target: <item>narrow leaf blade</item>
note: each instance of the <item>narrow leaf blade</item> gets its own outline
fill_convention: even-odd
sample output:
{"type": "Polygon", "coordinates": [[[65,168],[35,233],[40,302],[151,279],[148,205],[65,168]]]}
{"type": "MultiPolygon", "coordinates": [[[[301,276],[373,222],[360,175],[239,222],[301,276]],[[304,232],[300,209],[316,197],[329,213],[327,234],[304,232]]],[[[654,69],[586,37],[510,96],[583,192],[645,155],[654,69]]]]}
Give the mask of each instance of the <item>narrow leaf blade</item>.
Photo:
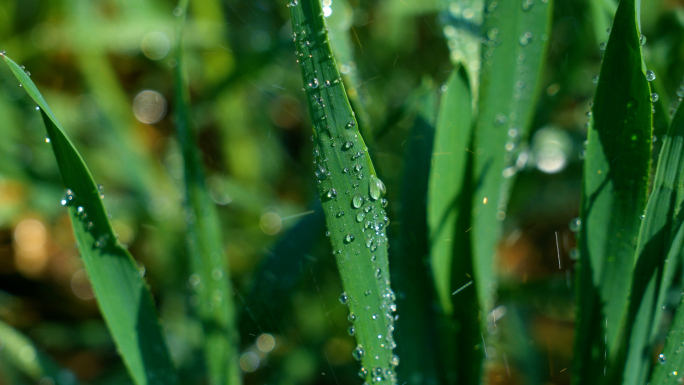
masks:
{"type": "Polygon", "coordinates": [[[176,55],[177,65],[174,72],[176,111],[176,130],[183,156],[184,178],[186,193],[186,205],[188,233],[187,242],[193,274],[198,278],[192,285],[199,298],[198,313],[203,325],[205,342],[204,349],[210,383],[217,384],[237,385],[241,383],[241,374],[238,362],[238,339],[233,291],[231,287],[221,233],[219,217],[206,185],[204,169],[200,160],[195,129],[190,110],[190,95],[185,72],[185,65],[183,49],[183,27],[187,10],[188,0],[181,0],[179,7],[182,11],[178,21],[176,55]]]}
{"type": "Polygon", "coordinates": [[[4,61],[40,109],[64,184],[73,194],[71,199],[66,197],[75,237],[79,246],[80,254],[93,287],[98,304],[130,375],[137,384],[177,384],[176,373],[170,358],[150,291],[142,277],[136,263],[126,248],[118,242],[109,221],[97,187],[82,158],[68,138],[55,116],[38,90],[26,73],[16,63],[3,54],[4,61]]]}
{"type": "Polygon", "coordinates": [[[369,383],[396,383],[395,367],[398,359],[392,353],[395,343],[393,336],[394,324],[395,296],[390,286],[385,228],[389,221],[384,210],[384,185],[377,176],[347,97],[329,41],[320,0],[294,0],[289,4],[296,54],[304,82],[305,94],[313,127],[314,151],[319,190],[333,249],[345,292],[341,299],[348,304],[358,344],[354,354],[362,363],[361,375],[369,383]]]}
{"type": "Polygon", "coordinates": [[[580,212],[581,226],[579,236],[578,309],[575,346],[575,383],[587,384],[603,382],[606,353],[609,358],[616,352],[620,323],[625,310],[635,258],[637,238],[646,196],[647,181],[650,164],[651,132],[651,111],[649,86],[642,68],[642,59],[634,0],[623,0],[618,8],[610,37],[604,55],[595,96],[584,165],[583,182],[580,212]]]}

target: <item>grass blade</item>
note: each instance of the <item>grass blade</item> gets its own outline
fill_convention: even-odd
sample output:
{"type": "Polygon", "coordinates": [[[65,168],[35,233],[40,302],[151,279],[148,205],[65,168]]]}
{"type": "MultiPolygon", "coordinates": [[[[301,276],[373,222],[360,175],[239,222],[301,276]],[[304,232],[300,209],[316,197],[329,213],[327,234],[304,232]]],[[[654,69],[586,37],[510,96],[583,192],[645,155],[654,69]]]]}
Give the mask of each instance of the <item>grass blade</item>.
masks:
{"type": "Polygon", "coordinates": [[[448,361],[455,361],[456,357],[450,357],[443,362],[447,378],[456,375],[473,380],[477,379],[480,367],[479,363],[472,365],[473,354],[481,355],[470,348],[458,354],[453,347],[454,341],[463,341],[464,346],[476,346],[479,342],[479,324],[470,304],[477,302],[476,291],[472,288],[453,293],[470,282],[473,276],[469,232],[472,192],[472,154],[468,148],[472,140],[473,117],[471,92],[468,83],[468,76],[464,67],[459,64],[452,72],[446,84],[447,89],[442,96],[434,141],[428,191],[428,202],[427,217],[429,233],[430,261],[438,299],[445,317],[444,333],[449,336],[445,338],[444,347],[449,350],[446,356],[457,355],[464,364],[457,367],[467,369],[468,374],[454,374],[449,372],[455,369],[448,361]],[[460,325],[456,333],[453,326],[454,322],[460,325]]]}
{"type": "MultiPolygon", "coordinates": [[[[514,156],[516,143],[526,137],[534,111],[534,107],[541,83],[540,75],[546,51],[552,13],[551,1],[538,1],[527,7],[518,2],[506,1],[500,2],[492,1],[487,3],[483,28],[489,40],[484,50],[480,82],[478,125],[475,134],[474,184],[472,236],[474,265],[474,280],[482,312],[488,313],[492,309],[495,284],[493,267],[494,255],[501,235],[502,221],[505,217],[509,189],[516,169],[514,156]]],[[[480,317],[485,322],[487,317],[480,317]]]]}
{"type": "Polygon", "coordinates": [[[681,209],[676,200],[677,188],[684,183],[684,111],[680,108],[669,129],[660,154],[654,182],[654,186],[649,198],[640,231],[637,247],[637,257],[629,300],[629,309],[622,323],[623,330],[619,340],[623,343],[617,363],[623,363],[625,359],[621,354],[626,354],[626,361],[623,376],[625,384],[639,384],[645,382],[650,369],[653,345],[662,315],[662,308],[666,301],[679,260],[681,251],[681,224],[675,224],[675,216],[681,209]]]}
{"type": "Polygon", "coordinates": [[[64,184],[72,194],[65,199],[82,259],[96,295],[97,302],[130,375],[137,384],[177,384],[177,377],[164,340],[150,291],[142,277],[136,263],[126,248],[119,244],[109,221],[97,187],[82,158],[68,138],[55,116],[27,74],[13,61],[3,54],[4,61],[40,109],[64,184]]]}
{"type": "Polygon", "coordinates": [[[635,258],[637,236],[641,222],[640,217],[645,204],[648,173],[650,165],[651,133],[651,110],[649,86],[642,68],[642,58],[634,0],[623,0],[619,6],[602,63],[598,85],[596,91],[585,159],[580,213],[581,227],[578,240],[580,253],[578,280],[578,309],[575,346],[575,384],[601,383],[605,366],[604,354],[613,357],[618,340],[619,326],[625,310],[635,258]]]}
{"type": "MultiPolygon", "coordinates": [[[[661,385],[677,384],[681,384],[684,377],[682,370],[684,367],[684,355],[680,354],[682,350],[682,341],[684,341],[684,297],[678,307],[668,333],[666,342],[662,352],[658,358],[658,364],[653,370],[649,383],[661,385]]],[[[680,226],[674,239],[668,256],[668,260],[674,262],[670,264],[676,265],[676,259],[681,258],[682,248],[684,245],[684,226],[680,226]]]]}
{"type": "Polygon", "coordinates": [[[184,173],[188,233],[187,241],[193,275],[197,277],[191,284],[199,298],[198,313],[203,325],[205,341],[204,351],[211,384],[221,384],[236,385],[241,383],[240,369],[238,363],[238,339],[233,291],[230,285],[218,214],[206,186],[203,167],[198,152],[196,134],[190,111],[190,95],[186,77],[183,50],[183,26],[187,12],[188,0],[181,0],[179,7],[182,11],[178,21],[176,55],[177,65],[174,72],[176,108],[176,123],[177,133],[183,156],[184,173]]]}
{"type": "Polygon", "coordinates": [[[385,214],[384,185],[377,176],[363,140],[357,129],[357,123],[347,97],[333,53],[330,47],[321,5],[318,0],[294,0],[289,4],[296,52],[305,86],[305,94],[313,127],[314,151],[319,190],[333,249],[345,292],[340,301],[348,303],[358,345],[354,353],[362,362],[361,376],[369,383],[396,383],[394,368],[399,359],[392,354],[395,343],[393,338],[395,297],[390,285],[385,228],[389,221],[385,214]]]}
{"type": "Polygon", "coordinates": [[[51,358],[40,351],[28,338],[6,323],[0,320],[0,343],[2,343],[0,351],[0,357],[3,363],[8,363],[17,368],[25,375],[36,383],[41,382],[47,383],[51,379],[53,384],[61,385],[76,385],[78,382],[73,373],[65,369],[60,368],[58,364],[51,358]]]}

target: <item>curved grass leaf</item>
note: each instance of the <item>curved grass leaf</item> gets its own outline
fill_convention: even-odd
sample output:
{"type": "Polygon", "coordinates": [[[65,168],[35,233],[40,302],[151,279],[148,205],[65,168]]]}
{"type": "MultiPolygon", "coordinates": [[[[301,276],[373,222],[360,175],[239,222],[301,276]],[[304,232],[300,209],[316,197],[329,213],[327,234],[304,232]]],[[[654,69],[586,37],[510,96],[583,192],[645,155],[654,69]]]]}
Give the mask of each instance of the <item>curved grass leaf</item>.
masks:
{"type": "Polygon", "coordinates": [[[68,370],[60,368],[58,364],[51,358],[39,350],[28,338],[0,319],[0,358],[3,363],[7,363],[18,369],[26,376],[36,383],[46,383],[50,380],[57,385],[76,385],[78,382],[73,373],[68,370]]]}
{"type": "Polygon", "coordinates": [[[136,263],[126,248],[118,242],[108,219],[98,188],[85,164],[40,93],[23,69],[3,54],[2,58],[30,96],[37,104],[45,124],[63,181],[68,193],[64,201],[68,208],[80,254],[96,295],[97,302],[130,375],[137,384],[177,384],[177,377],[161,330],[151,294],[136,263]]]}
{"type": "Polygon", "coordinates": [[[454,349],[455,343],[476,347],[480,341],[480,332],[477,309],[470,305],[477,302],[475,287],[468,287],[472,281],[473,271],[469,230],[472,194],[472,153],[469,147],[472,142],[473,127],[472,95],[468,82],[468,76],[463,65],[457,65],[446,82],[446,90],[441,100],[433,148],[428,191],[428,204],[427,217],[429,233],[430,261],[438,299],[445,317],[442,328],[446,336],[441,343],[447,357],[442,363],[447,379],[456,376],[464,383],[476,383],[479,377],[481,353],[471,349],[454,349]],[[457,360],[464,363],[456,368],[448,363],[457,360]],[[459,368],[460,373],[452,373],[459,368]]]}
{"type": "MultiPolygon", "coordinates": [[[[662,308],[666,301],[679,260],[682,247],[682,225],[675,223],[675,216],[681,209],[676,200],[677,188],[684,183],[684,111],[680,108],[669,129],[660,154],[653,189],[650,195],[641,227],[637,247],[637,257],[629,300],[629,309],[622,323],[623,330],[620,341],[627,342],[621,350],[626,354],[623,384],[639,384],[645,382],[651,366],[652,351],[662,314],[662,308]]],[[[618,363],[624,362],[624,357],[618,356],[618,363]]]]}
{"type": "MultiPolygon", "coordinates": [[[[622,367],[619,359],[614,358],[619,337],[619,327],[625,311],[635,259],[638,232],[645,203],[651,148],[651,109],[649,86],[642,68],[642,56],[634,0],[623,0],[619,6],[603,59],[594,101],[585,159],[580,213],[581,227],[578,240],[580,255],[577,291],[578,301],[575,347],[575,384],[603,383],[606,365],[605,357],[622,367]]],[[[621,376],[621,368],[609,367],[608,372],[615,371],[621,376]]]]}
{"type": "Polygon", "coordinates": [[[193,274],[189,280],[199,300],[196,308],[203,325],[205,342],[204,351],[211,384],[221,384],[236,385],[241,383],[240,369],[238,363],[238,340],[233,292],[229,281],[218,213],[207,189],[203,167],[198,153],[196,133],[191,115],[188,83],[186,79],[183,49],[183,27],[187,10],[188,0],[181,0],[179,7],[182,11],[178,21],[176,53],[177,66],[174,72],[176,109],[176,129],[183,155],[184,177],[186,192],[186,205],[188,233],[187,242],[193,274]]]}
{"type": "MultiPolygon", "coordinates": [[[[483,29],[488,39],[484,48],[480,82],[478,121],[474,139],[474,183],[472,236],[474,269],[474,284],[477,290],[481,311],[487,313],[492,309],[495,286],[493,266],[495,251],[500,238],[508,200],[508,193],[516,168],[514,155],[516,144],[527,135],[541,84],[540,74],[547,47],[552,11],[551,2],[539,0],[528,7],[523,3],[512,1],[489,1],[486,5],[483,29]]],[[[482,323],[488,318],[482,315],[482,323]]]]}
{"type": "Polygon", "coordinates": [[[389,221],[385,214],[384,185],[377,176],[363,140],[358,132],[356,119],[348,101],[328,38],[320,0],[293,0],[289,5],[296,53],[304,82],[305,94],[313,126],[314,152],[319,191],[334,253],[344,289],[341,301],[348,304],[358,345],[354,351],[355,356],[361,360],[362,366],[360,374],[369,383],[397,383],[394,368],[399,359],[391,353],[395,343],[393,338],[395,297],[390,285],[385,228],[389,221]]]}

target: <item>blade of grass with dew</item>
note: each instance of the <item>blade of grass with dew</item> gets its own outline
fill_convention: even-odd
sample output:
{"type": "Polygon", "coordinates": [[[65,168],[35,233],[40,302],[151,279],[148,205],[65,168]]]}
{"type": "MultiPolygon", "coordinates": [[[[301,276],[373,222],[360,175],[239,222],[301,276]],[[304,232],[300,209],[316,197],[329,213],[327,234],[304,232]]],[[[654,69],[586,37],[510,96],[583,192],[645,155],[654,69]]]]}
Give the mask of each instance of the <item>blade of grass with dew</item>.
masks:
{"type": "Polygon", "coordinates": [[[486,315],[492,310],[495,288],[494,257],[502,231],[502,222],[505,216],[510,186],[517,169],[515,155],[518,142],[527,136],[541,84],[541,71],[548,45],[553,4],[548,0],[541,0],[528,7],[512,1],[487,1],[483,26],[487,39],[484,47],[480,83],[478,122],[474,136],[474,185],[472,231],[474,282],[478,296],[478,302],[483,314],[481,318],[483,325],[487,319],[486,315]]]}
{"type": "MultiPolygon", "coordinates": [[[[676,199],[677,190],[684,182],[684,110],[680,107],[669,129],[660,154],[652,192],[650,193],[640,229],[636,252],[637,258],[632,279],[628,310],[621,323],[621,333],[619,337],[619,350],[613,363],[615,376],[619,377],[621,371],[624,385],[645,384],[652,361],[653,346],[663,313],[662,309],[668,295],[680,257],[681,245],[672,244],[672,240],[675,236],[675,213],[681,209],[676,199]],[[624,364],[624,370],[619,369],[624,364]]],[[[619,383],[616,377],[611,383],[619,383]]]]}
{"type": "Polygon", "coordinates": [[[336,62],[328,40],[326,26],[319,0],[292,0],[289,6],[291,16],[296,55],[304,82],[305,94],[313,127],[314,152],[319,191],[334,253],[345,291],[339,300],[348,305],[358,344],[353,353],[362,363],[360,374],[369,383],[397,383],[394,368],[399,360],[392,352],[395,345],[393,334],[394,327],[395,295],[391,289],[388,265],[386,227],[389,222],[384,210],[387,202],[384,198],[385,186],[376,174],[365,144],[357,129],[355,116],[349,104],[336,62]]]}
{"type": "Polygon", "coordinates": [[[177,377],[162,332],[151,294],[136,263],[126,248],[118,242],[107,216],[98,188],[84,162],[36,87],[23,69],[5,55],[1,55],[4,61],[38,106],[47,130],[67,194],[62,202],[67,205],[81,257],[91,282],[100,309],[130,375],[137,384],[177,384],[177,377]]]}
{"type": "Polygon", "coordinates": [[[430,264],[437,296],[444,316],[442,330],[446,335],[441,342],[447,358],[441,362],[447,378],[463,374],[472,380],[470,375],[473,370],[479,372],[479,364],[471,365],[474,349],[452,349],[456,341],[463,346],[476,346],[479,342],[480,330],[476,315],[472,311],[471,303],[478,303],[475,288],[457,291],[472,280],[472,264],[469,233],[472,191],[472,154],[469,148],[472,141],[473,129],[472,95],[468,83],[468,76],[464,67],[457,64],[446,83],[446,90],[442,95],[433,146],[431,167],[429,173],[427,220],[429,233],[430,264]],[[459,374],[451,372],[457,368],[447,362],[464,362],[457,367],[468,372],[459,374]],[[455,322],[460,325],[456,332],[455,322]]]}
{"type": "Polygon", "coordinates": [[[602,62],[590,123],[584,166],[580,216],[581,224],[578,236],[578,247],[580,254],[577,290],[578,302],[575,341],[575,384],[587,384],[602,383],[606,364],[605,357],[612,358],[618,341],[619,328],[626,306],[634,263],[641,215],[645,206],[651,152],[651,109],[649,84],[642,68],[642,56],[634,0],[622,0],[618,8],[602,62]]]}
{"type": "Polygon", "coordinates": [[[433,280],[426,261],[429,256],[427,220],[427,205],[428,179],[431,162],[436,120],[437,104],[437,93],[433,82],[424,80],[420,87],[415,90],[407,103],[406,115],[413,116],[413,126],[404,144],[404,166],[397,219],[398,224],[390,228],[390,232],[393,255],[391,270],[393,285],[397,292],[405,294],[397,299],[398,315],[401,321],[397,323],[395,333],[397,344],[397,354],[402,358],[402,364],[397,367],[397,375],[408,385],[434,385],[438,383],[437,366],[439,353],[435,342],[439,334],[434,326],[437,320],[433,312],[435,299],[433,280]]]}
{"type": "Polygon", "coordinates": [[[52,358],[40,351],[30,339],[8,324],[0,320],[0,357],[3,363],[8,363],[16,368],[35,383],[46,383],[50,382],[57,385],[77,385],[78,381],[73,373],[66,369],[61,368],[52,358]]]}
{"type": "Polygon", "coordinates": [[[183,50],[183,28],[187,11],[188,0],[180,0],[179,7],[182,12],[178,19],[176,46],[176,55],[177,65],[174,73],[176,109],[176,125],[179,142],[182,149],[186,195],[186,211],[188,231],[187,242],[193,274],[190,283],[200,301],[196,309],[203,325],[205,342],[204,351],[211,384],[237,385],[241,383],[240,369],[238,363],[238,339],[233,291],[230,285],[218,214],[206,186],[204,172],[198,152],[196,134],[190,111],[190,95],[186,77],[183,50]]]}

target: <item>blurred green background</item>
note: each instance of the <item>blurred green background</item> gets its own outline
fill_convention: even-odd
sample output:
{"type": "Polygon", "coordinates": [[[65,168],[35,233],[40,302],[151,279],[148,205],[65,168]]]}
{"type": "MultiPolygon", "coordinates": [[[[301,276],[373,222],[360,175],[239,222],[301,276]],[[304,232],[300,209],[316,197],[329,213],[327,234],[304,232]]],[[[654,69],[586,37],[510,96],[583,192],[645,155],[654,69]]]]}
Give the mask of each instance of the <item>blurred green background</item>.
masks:
{"type": "MultiPolygon", "coordinates": [[[[218,206],[240,319],[241,361],[245,384],[358,384],[358,364],[350,354],[356,342],[348,334],[347,308],[338,301],[342,288],[327,238],[313,175],[311,131],[285,1],[192,0],[185,35],[193,108],[212,197],[218,206]]],[[[96,181],[104,186],[105,203],[121,242],[127,244],[142,268],[155,296],[172,355],[185,384],[206,383],[201,353],[201,326],[192,313],[197,299],[190,295],[193,282],[186,258],[182,201],[182,163],[175,135],[172,78],[176,4],[172,1],[104,0],[0,0],[0,49],[26,67],[86,161],[96,181]]],[[[574,235],[569,224],[577,215],[585,125],[601,58],[600,43],[605,42],[616,3],[610,0],[557,0],[539,101],[530,138],[524,138],[517,157],[518,172],[497,260],[500,285],[496,310],[490,316],[498,326],[496,344],[487,349],[487,377],[492,384],[569,384],[574,304],[574,235]]],[[[129,381],[99,313],[78,255],[67,213],[59,203],[64,191],[39,112],[4,66],[0,71],[0,319],[25,334],[64,367],[63,378],[98,384],[117,384],[129,381]]],[[[458,1],[424,0],[324,0],[338,62],[379,175],[387,185],[391,236],[406,223],[395,222],[408,147],[419,95],[438,91],[450,72],[455,31],[464,31],[462,5],[458,1]]],[[[660,0],[644,3],[641,18],[647,67],[656,73],[656,151],[672,110],[684,94],[684,1],[660,0]]],[[[34,384],[3,356],[3,339],[0,334],[0,384],[34,384]]],[[[26,347],[19,359],[36,359],[26,347]]]]}

